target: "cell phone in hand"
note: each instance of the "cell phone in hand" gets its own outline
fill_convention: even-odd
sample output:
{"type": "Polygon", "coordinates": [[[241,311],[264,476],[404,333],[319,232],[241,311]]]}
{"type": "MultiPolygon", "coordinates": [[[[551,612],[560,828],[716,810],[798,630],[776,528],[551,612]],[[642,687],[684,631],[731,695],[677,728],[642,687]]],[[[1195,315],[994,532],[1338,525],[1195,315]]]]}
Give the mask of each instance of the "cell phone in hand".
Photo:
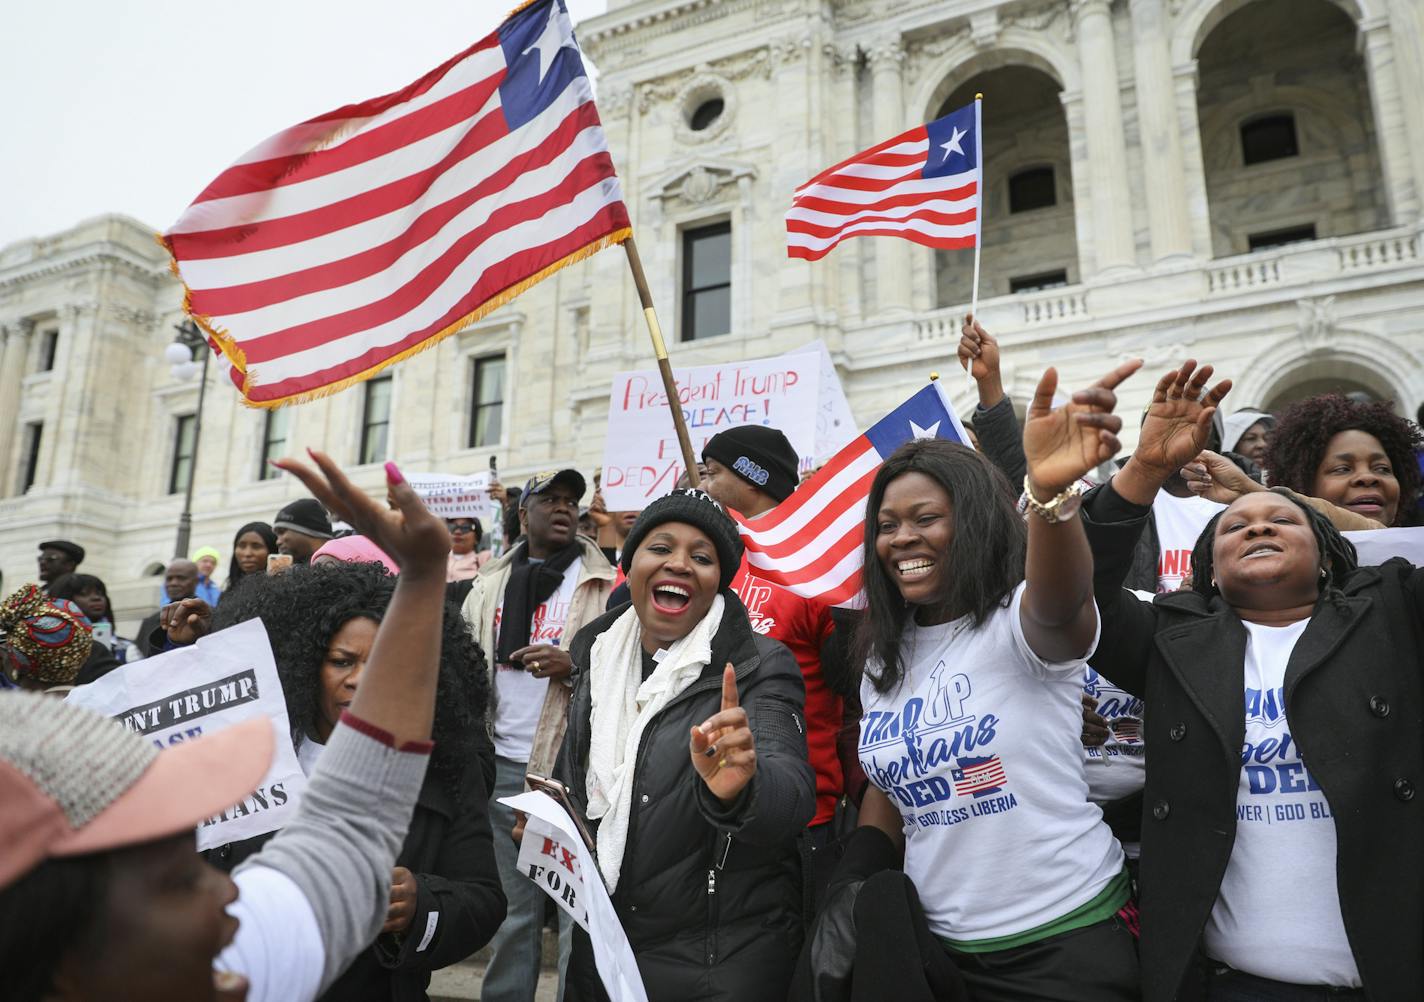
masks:
{"type": "Polygon", "coordinates": [[[294,562],[291,554],[276,553],[274,554],[269,554],[267,562],[267,575],[273,575],[283,573],[291,568],[294,562]]]}
{"type": "Polygon", "coordinates": [[[114,628],[112,623],[105,621],[100,621],[92,625],[92,639],[96,642],[101,643],[107,647],[112,648],[114,637],[114,628]]]}
{"type": "MultiPolygon", "coordinates": [[[[531,774],[526,774],[526,782],[532,790],[542,792],[554,798],[564,809],[575,823],[578,832],[596,865],[596,853],[595,842],[585,823],[581,812],[574,805],[566,787],[560,781],[531,774]]],[[[595,864],[594,870],[601,873],[595,864]]]]}

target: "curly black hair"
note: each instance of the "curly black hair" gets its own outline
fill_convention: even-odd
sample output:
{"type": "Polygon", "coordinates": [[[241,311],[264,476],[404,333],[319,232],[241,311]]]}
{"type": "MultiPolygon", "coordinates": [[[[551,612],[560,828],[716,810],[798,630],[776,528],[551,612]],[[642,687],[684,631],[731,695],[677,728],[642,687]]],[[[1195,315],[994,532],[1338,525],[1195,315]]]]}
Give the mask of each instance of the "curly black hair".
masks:
{"type": "Polygon", "coordinates": [[[1396,414],[1389,403],[1380,401],[1359,402],[1338,394],[1327,394],[1306,399],[1290,407],[1280,418],[1270,437],[1265,463],[1271,483],[1289,488],[1303,494],[1313,495],[1316,474],[1331,439],[1342,431],[1359,430],[1376,437],[1385,451],[1401,488],[1395,524],[1409,514],[1424,487],[1424,482],[1416,458],[1416,452],[1424,448],[1424,434],[1417,425],[1396,414]]]}
{"type": "MultiPolygon", "coordinates": [[[[214,612],[214,630],[259,618],[266,629],[284,690],[294,747],[313,734],[320,710],[321,693],[320,672],[331,639],[345,623],[358,617],[381,621],[394,592],[396,581],[379,563],[326,563],[313,566],[296,566],[284,574],[262,579],[262,587],[240,587],[214,612]]],[[[484,727],[490,687],[485,659],[454,603],[445,604],[433,733],[431,772],[442,780],[453,799],[460,798],[466,771],[491,751],[484,727]]]]}

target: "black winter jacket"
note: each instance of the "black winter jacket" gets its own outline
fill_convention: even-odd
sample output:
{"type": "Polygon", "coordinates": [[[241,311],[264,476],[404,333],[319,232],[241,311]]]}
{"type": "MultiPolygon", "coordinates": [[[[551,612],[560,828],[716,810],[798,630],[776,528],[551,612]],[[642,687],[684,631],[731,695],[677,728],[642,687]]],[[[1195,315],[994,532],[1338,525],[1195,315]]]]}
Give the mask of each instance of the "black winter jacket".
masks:
{"type": "MultiPolygon", "coordinates": [[[[725,591],[726,609],[712,644],[712,659],[701,676],[646,727],[638,750],[632,811],[618,888],[612,900],[633,949],[651,1002],[698,1002],[724,999],[739,1002],[783,1002],[803,938],[803,890],[798,838],[815,812],[815,777],[806,755],[803,678],[794,657],[782,644],[752,632],[745,609],[733,594],[725,591]],[[708,791],[689,761],[689,730],[719,710],[723,666],[733,663],[740,697],[755,738],[757,773],[738,801],[728,810],[708,791]]],[[[584,809],[590,734],[589,656],[594,641],[628,606],[608,612],[579,631],[571,647],[574,685],[568,727],[555,771],[580,810],[584,809]]],[[[564,1002],[605,999],[586,935],[576,927],[564,1002]]]]}
{"type": "MultiPolygon", "coordinates": [[[[491,939],[506,915],[506,901],[495,860],[488,809],[489,789],[482,765],[473,763],[465,772],[458,808],[441,777],[429,772],[420,792],[407,836],[396,863],[414,873],[418,887],[416,911],[405,935],[381,934],[321,996],[322,1002],[426,1002],[431,972],[468,958],[491,939]],[[438,912],[431,939],[420,949],[432,915],[438,912]]],[[[272,836],[267,834],[205,852],[210,862],[227,872],[258,851],[272,836]]]]}
{"type": "MultiPolygon", "coordinates": [[[[1322,597],[1289,660],[1283,698],[1291,733],[1328,802],[1337,834],[1337,881],[1343,921],[1366,993],[1375,1002],[1424,999],[1424,720],[1424,629],[1424,572],[1396,558],[1379,567],[1359,568],[1340,583],[1344,595],[1322,597]]],[[[1147,762],[1140,876],[1141,968],[1146,1002],[1194,998],[1193,961],[1232,853],[1245,729],[1243,698],[1247,631],[1236,614],[1219,596],[1208,601],[1195,592],[1176,592],[1145,604],[1121,589],[1149,512],[1122,500],[1108,485],[1086,496],[1082,514],[1095,560],[1094,588],[1102,618],[1101,640],[1092,662],[1119,686],[1144,698],[1147,762]]],[[[1281,859],[1273,880],[1291,880],[1290,859],[1281,859]]]]}

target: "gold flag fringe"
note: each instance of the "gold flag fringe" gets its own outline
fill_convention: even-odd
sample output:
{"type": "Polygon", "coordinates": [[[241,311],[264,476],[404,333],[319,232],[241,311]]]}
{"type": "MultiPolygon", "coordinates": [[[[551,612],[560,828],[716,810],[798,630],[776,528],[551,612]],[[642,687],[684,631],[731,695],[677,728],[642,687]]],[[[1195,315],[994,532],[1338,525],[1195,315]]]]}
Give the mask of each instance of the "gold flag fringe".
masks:
{"type": "MultiPolygon", "coordinates": [[[[213,325],[211,317],[193,312],[191,302],[191,291],[184,282],[183,310],[212,340],[227,359],[243,375],[242,400],[246,406],[256,409],[272,410],[288,404],[304,403],[332,395],[375,376],[386,368],[433,347],[450,335],[456,334],[564,267],[579,262],[606,248],[623,242],[632,235],[631,227],[622,227],[603,236],[509,287],[482,303],[472,312],[418,343],[360,373],[322,387],[270,401],[255,401],[249,398],[249,390],[258,383],[247,367],[245,353],[226,330],[213,325]]],[[[170,252],[170,270],[182,281],[176,257],[167,238],[157,233],[156,240],[170,252]]]]}

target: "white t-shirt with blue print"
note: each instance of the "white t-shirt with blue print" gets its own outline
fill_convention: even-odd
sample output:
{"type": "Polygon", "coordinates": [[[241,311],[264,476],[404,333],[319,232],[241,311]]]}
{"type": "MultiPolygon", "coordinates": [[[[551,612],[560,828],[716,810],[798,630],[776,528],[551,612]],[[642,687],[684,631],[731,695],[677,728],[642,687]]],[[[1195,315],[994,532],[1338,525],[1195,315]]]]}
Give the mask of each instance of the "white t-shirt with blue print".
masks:
{"type": "Polygon", "coordinates": [[[1020,584],[1007,608],[998,609],[976,630],[968,618],[933,627],[907,626],[902,649],[907,674],[898,688],[881,695],[867,679],[863,684],[859,759],[870,781],[899,807],[906,831],[905,871],[917,889],[933,933],[948,940],[970,942],[1020,934],[1064,916],[1097,897],[1123,869],[1123,852],[1089,797],[1083,766],[1081,700],[1086,657],[1063,663],[1045,662],[1031,650],[1021,628],[1020,609],[1024,586],[1020,584]]]}

